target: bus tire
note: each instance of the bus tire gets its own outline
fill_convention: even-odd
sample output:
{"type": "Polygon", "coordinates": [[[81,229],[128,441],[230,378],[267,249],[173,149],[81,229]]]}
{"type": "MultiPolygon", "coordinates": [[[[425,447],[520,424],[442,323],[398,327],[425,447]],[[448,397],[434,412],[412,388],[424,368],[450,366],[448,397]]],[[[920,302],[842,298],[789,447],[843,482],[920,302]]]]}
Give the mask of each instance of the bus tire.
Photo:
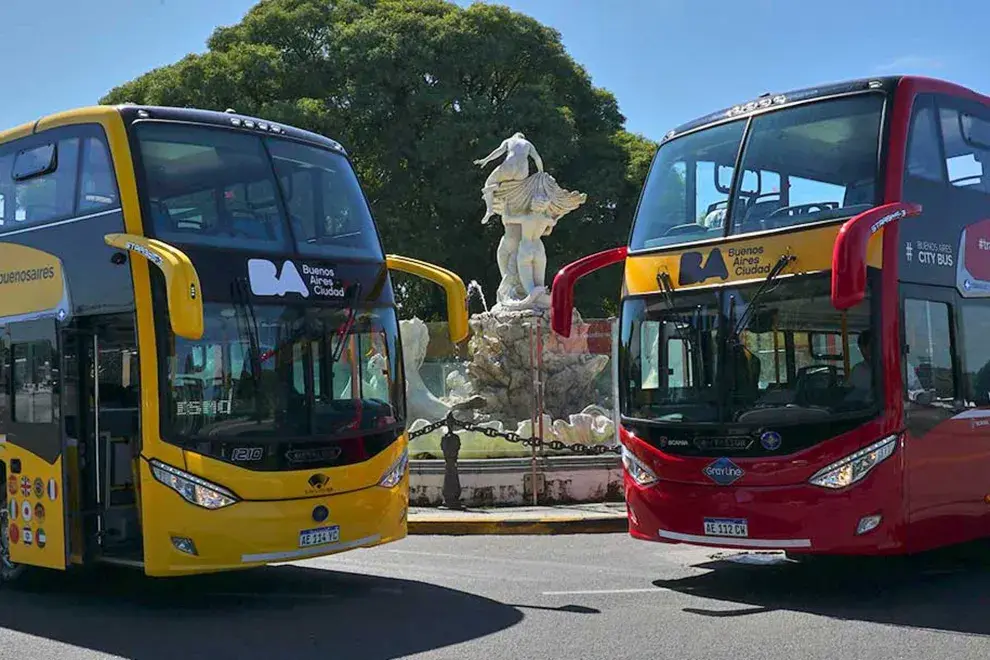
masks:
{"type": "Polygon", "coordinates": [[[9,538],[8,533],[9,523],[9,510],[7,498],[6,472],[4,463],[0,463],[0,483],[3,487],[0,493],[0,502],[2,506],[0,510],[0,587],[7,583],[13,582],[22,575],[26,567],[12,562],[9,557],[9,538]]]}

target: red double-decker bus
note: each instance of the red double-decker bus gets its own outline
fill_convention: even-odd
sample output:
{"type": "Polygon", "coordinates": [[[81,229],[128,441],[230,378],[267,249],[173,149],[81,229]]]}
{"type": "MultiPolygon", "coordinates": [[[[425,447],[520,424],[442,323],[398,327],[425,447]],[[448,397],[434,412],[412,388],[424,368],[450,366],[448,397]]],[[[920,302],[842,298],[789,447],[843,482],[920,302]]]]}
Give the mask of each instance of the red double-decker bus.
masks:
{"type": "Polygon", "coordinates": [[[637,539],[727,547],[782,549],[794,555],[911,553],[990,536],[990,200],[990,98],[948,82],[916,77],[885,77],[764,96],[684,125],[664,136],[645,185],[627,245],[592,255],[561,269],[553,283],[553,327],[568,336],[575,280],[598,267],[625,262],[616,381],[630,533],[637,539]]]}

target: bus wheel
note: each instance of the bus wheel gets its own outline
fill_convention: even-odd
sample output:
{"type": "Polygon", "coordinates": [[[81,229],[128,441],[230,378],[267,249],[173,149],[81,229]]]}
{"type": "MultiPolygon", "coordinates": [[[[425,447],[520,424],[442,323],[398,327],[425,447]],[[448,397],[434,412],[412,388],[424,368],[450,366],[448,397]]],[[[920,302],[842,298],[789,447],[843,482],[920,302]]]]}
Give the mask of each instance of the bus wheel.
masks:
{"type": "Polygon", "coordinates": [[[2,502],[2,507],[0,507],[0,586],[4,583],[11,582],[18,578],[24,570],[25,566],[16,564],[10,560],[9,523],[9,509],[5,492],[0,498],[2,502]]]}

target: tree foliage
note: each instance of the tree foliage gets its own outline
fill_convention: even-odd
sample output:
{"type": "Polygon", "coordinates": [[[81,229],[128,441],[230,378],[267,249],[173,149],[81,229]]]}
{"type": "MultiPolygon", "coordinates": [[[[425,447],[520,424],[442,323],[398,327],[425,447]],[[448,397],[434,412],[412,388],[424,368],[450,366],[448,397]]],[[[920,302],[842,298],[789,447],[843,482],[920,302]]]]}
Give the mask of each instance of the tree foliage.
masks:
{"type": "MultiPolygon", "coordinates": [[[[588,193],[587,203],[563,219],[546,242],[549,280],[561,265],[590,252],[624,243],[655,144],[626,130],[615,97],[593,85],[587,72],[566,53],[558,33],[527,16],[497,5],[477,4],[465,9],[443,0],[262,0],[236,25],[216,29],[208,41],[208,51],[149,72],[108,92],[101,103],[129,102],[238,111],[305,128],[335,138],[347,147],[369,198],[387,250],[443,264],[468,281],[477,280],[491,299],[500,280],[494,254],[502,228],[498,221],[481,226],[484,207],[480,190],[488,171],[471,164],[517,130],[535,142],[549,170],[563,187],[588,193]]],[[[619,294],[619,271],[582,281],[575,299],[585,315],[603,313],[603,303],[619,294]]],[[[443,315],[442,292],[426,283],[404,280],[403,312],[433,319],[443,315]]]]}

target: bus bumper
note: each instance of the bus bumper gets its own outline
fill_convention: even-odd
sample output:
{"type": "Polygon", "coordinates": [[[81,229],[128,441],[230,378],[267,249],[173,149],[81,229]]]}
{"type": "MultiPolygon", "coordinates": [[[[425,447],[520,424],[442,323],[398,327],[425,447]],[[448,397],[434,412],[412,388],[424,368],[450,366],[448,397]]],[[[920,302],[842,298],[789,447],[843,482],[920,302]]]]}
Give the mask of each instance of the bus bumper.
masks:
{"type": "MultiPolygon", "coordinates": [[[[149,474],[142,474],[142,490],[143,510],[156,512],[153,519],[144,518],[145,574],[160,577],[237,570],[334,554],[361,547],[369,547],[403,539],[407,534],[408,492],[408,474],[393,488],[374,486],[355,491],[312,498],[269,501],[242,501],[219,510],[208,510],[189,503],[172,490],[157,481],[149,474]],[[335,526],[339,535],[319,545],[302,545],[302,532],[335,526]],[[317,522],[314,512],[320,505],[329,510],[329,517],[317,522]]],[[[142,472],[148,472],[147,463],[142,460],[142,472]]]]}
{"type": "Polygon", "coordinates": [[[662,481],[643,488],[626,473],[624,481],[631,536],[638,539],[666,543],[684,543],[702,546],[759,550],[782,550],[796,554],[882,555],[903,552],[905,547],[904,520],[900,469],[892,462],[878,466],[863,482],[839,491],[830,491],[808,484],[771,487],[719,486],[662,481]],[[728,536],[706,531],[706,519],[734,520],[745,523],[730,526],[739,536],[728,536]],[[882,516],[876,528],[861,532],[860,523],[876,515],[882,516]]]}

